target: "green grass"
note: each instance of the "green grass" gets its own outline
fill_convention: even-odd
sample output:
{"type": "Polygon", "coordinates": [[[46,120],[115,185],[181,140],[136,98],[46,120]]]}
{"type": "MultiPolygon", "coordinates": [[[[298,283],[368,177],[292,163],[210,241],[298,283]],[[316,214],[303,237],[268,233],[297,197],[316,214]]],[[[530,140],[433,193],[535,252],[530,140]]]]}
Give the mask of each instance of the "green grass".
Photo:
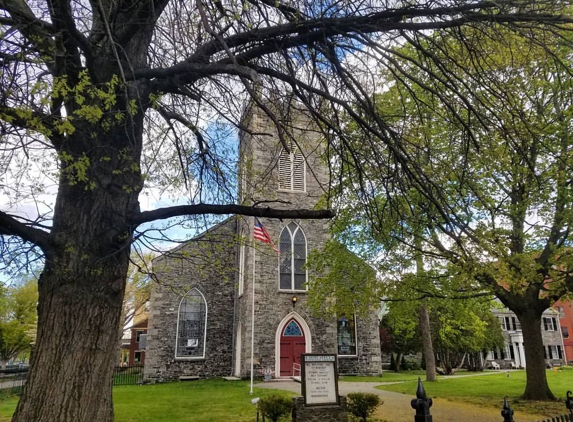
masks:
{"type": "Polygon", "coordinates": [[[12,398],[4,399],[0,400],[0,422],[9,422],[17,404],[18,399],[13,397],[12,398]]]}
{"type": "Polygon", "coordinates": [[[340,376],[339,380],[342,382],[394,382],[411,381],[416,380],[420,377],[425,378],[425,371],[419,370],[415,371],[404,371],[397,373],[395,372],[385,371],[382,376],[375,377],[363,376],[340,376]]]}
{"type": "MultiPolygon", "coordinates": [[[[508,396],[513,410],[520,410],[530,413],[541,413],[553,416],[567,412],[563,402],[567,391],[573,389],[573,371],[562,371],[554,372],[548,369],[547,374],[549,385],[553,393],[561,400],[557,402],[525,402],[518,398],[524,391],[526,380],[524,371],[511,372],[508,377],[505,371],[499,374],[470,377],[442,377],[435,383],[425,382],[424,387],[428,396],[434,398],[444,398],[455,401],[461,401],[491,407],[501,407],[504,396],[508,396]]],[[[416,380],[406,381],[400,384],[384,385],[375,388],[392,391],[414,396],[416,391],[416,380]]]]}
{"type": "MultiPolygon", "coordinates": [[[[273,390],[255,389],[254,396],[249,395],[249,383],[244,381],[234,382],[219,380],[180,382],[154,385],[134,386],[120,386],[114,387],[115,422],[177,422],[181,421],[208,422],[234,421],[239,422],[251,422],[255,419],[256,411],[251,402],[252,397],[262,397],[274,394],[293,396],[288,392],[273,390]]],[[[0,422],[9,422],[16,405],[17,399],[9,399],[0,402],[0,422]]]]}

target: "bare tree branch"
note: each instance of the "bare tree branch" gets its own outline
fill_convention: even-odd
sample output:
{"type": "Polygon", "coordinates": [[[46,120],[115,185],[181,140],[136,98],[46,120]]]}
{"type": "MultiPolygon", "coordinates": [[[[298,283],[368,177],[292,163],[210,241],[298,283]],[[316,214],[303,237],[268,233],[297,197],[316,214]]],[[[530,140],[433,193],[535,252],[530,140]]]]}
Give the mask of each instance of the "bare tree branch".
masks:
{"type": "Polygon", "coordinates": [[[150,211],[145,211],[131,218],[131,224],[137,226],[144,223],[173,217],[189,215],[206,214],[222,215],[229,214],[238,214],[248,216],[275,218],[326,219],[334,217],[335,213],[330,210],[300,210],[278,209],[268,207],[264,208],[260,208],[240,205],[224,205],[199,204],[195,205],[187,205],[162,208],[150,211]]]}
{"type": "Polygon", "coordinates": [[[17,236],[40,247],[47,256],[51,247],[50,234],[47,232],[19,222],[16,217],[1,211],[0,212],[0,235],[17,236]]]}

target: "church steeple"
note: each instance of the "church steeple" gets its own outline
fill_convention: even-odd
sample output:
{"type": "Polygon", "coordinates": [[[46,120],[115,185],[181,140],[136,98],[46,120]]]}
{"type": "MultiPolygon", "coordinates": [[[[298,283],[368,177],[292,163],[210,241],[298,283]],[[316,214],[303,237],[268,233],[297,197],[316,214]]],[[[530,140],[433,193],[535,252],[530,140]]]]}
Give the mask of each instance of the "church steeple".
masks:
{"type": "Polygon", "coordinates": [[[282,136],[281,138],[273,121],[259,108],[252,106],[246,112],[242,123],[249,129],[242,132],[240,140],[240,178],[239,195],[242,203],[251,204],[258,201],[273,202],[272,207],[313,208],[325,190],[327,175],[326,163],[321,156],[322,146],[321,135],[303,109],[292,110],[281,114],[282,136]]]}

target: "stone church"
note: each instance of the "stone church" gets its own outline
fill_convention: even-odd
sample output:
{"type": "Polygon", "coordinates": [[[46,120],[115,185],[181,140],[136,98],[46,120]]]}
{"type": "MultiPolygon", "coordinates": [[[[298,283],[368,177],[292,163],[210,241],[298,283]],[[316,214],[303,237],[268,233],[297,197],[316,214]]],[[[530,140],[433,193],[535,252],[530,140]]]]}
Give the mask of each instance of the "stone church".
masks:
{"type": "MultiPolygon", "coordinates": [[[[301,353],[337,353],[339,372],[347,374],[378,374],[382,371],[377,317],[374,311],[370,318],[359,318],[352,315],[325,318],[315,317],[307,306],[307,282],[311,276],[305,268],[307,254],[314,249],[320,249],[329,238],[327,220],[281,220],[259,218],[273,245],[254,239],[255,218],[234,216],[187,242],[155,259],[153,265],[157,280],[150,301],[145,371],[146,378],[172,379],[187,376],[211,377],[230,376],[246,377],[250,375],[251,355],[255,376],[287,377],[296,376],[301,353]]],[[[299,110],[289,122],[293,128],[292,144],[288,151],[284,149],[270,120],[259,108],[251,107],[245,114],[243,123],[250,129],[239,136],[240,178],[239,194],[245,204],[272,200],[269,206],[313,209],[327,187],[328,177],[324,158],[320,156],[320,136],[299,110]]]]}

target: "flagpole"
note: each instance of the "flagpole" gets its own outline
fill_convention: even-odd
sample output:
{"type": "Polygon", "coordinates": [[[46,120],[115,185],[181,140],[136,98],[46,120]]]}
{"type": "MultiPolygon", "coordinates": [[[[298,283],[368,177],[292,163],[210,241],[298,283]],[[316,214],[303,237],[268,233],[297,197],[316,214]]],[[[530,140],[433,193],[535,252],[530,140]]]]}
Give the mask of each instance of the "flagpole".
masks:
{"type": "Polygon", "coordinates": [[[251,319],[252,317],[251,324],[251,356],[250,369],[251,375],[250,390],[250,394],[253,394],[254,367],[254,331],[255,323],[254,325],[255,311],[255,292],[256,270],[255,266],[256,260],[255,261],[256,250],[256,246],[253,241],[253,268],[252,275],[253,273],[252,284],[252,314],[251,319]]]}

